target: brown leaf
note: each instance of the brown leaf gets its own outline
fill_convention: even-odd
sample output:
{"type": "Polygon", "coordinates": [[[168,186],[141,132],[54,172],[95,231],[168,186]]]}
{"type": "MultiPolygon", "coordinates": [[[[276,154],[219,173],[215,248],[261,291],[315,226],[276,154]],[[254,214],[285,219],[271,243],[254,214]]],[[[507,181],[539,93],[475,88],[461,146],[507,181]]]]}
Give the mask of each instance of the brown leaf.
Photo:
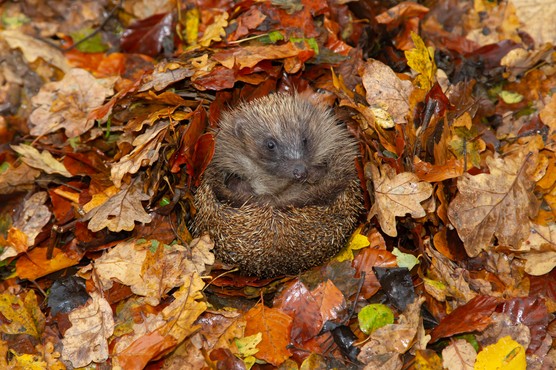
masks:
{"type": "Polygon", "coordinates": [[[121,190],[101,205],[91,210],[84,218],[84,220],[89,220],[88,228],[94,232],[98,231],[106,227],[111,231],[116,232],[124,230],[129,231],[133,229],[136,221],[146,223],[151,222],[151,216],[145,212],[141,202],[149,199],[149,196],[141,192],[139,186],[135,185],[131,185],[126,188],[121,190]]]}
{"type": "Polygon", "coordinates": [[[427,214],[420,203],[432,196],[432,186],[428,183],[424,182],[420,182],[416,175],[410,172],[406,172],[395,175],[390,172],[386,166],[381,169],[386,173],[379,174],[377,167],[372,167],[372,178],[374,182],[375,192],[375,201],[370,212],[370,217],[376,214],[383,231],[388,235],[393,237],[397,236],[396,223],[396,216],[402,217],[408,214],[415,218],[423,217],[427,214]]]}
{"type": "Polygon", "coordinates": [[[379,109],[386,111],[391,117],[395,123],[406,123],[410,108],[409,102],[409,98],[413,89],[411,81],[407,80],[401,80],[390,67],[377,60],[369,59],[365,64],[362,71],[360,71],[366,92],[366,99],[370,106],[379,109]]]}
{"type": "Polygon", "coordinates": [[[123,177],[128,174],[135,174],[142,167],[146,167],[151,165],[158,160],[161,145],[170,124],[166,121],[160,121],[154,126],[149,128],[142,134],[138,136],[133,140],[132,144],[134,148],[132,152],[122,157],[118,162],[113,164],[111,170],[111,178],[116,186],[121,187],[123,177]]]}
{"type": "Polygon", "coordinates": [[[442,320],[438,326],[434,328],[431,334],[431,342],[434,342],[441,338],[449,337],[458,334],[475,331],[483,331],[491,322],[491,316],[494,311],[502,299],[489,296],[478,295],[466,304],[458,307],[442,320]]]}
{"type": "Polygon", "coordinates": [[[529,217],[533,216],[536,211],[537,201],[532,192],[533,183],[526,172],[527,160],[522,158],[515,159],[495,157],[486,160],[491,173],[472,176],[466,173],[458,182],[458,194],[449,206],[448,215],[463,242],[469,256],[476,257],[481,251],[490,249],[492,245],[492,237],[496,237],[499,245],[508,246],[518,248],[521,242],[525,240],[529,234],[529,217]]]}
{"type": "Polygon", "coordinates": [[[109,352],[107,339],[113,334],[114,328],[114,322],[112,310],[108,302],[96,292],[90,293],[92,299],[87,306],[76,309],[69,314],[69,319],[73,325],[64,334],[63,342],[62,358],[71,362],[74,367],[83,367],[93,362],[102,362],[108,359],[109,352]]]}
{"type": "Polygon", "coordinates": [[[88,72],[82,69],[71,69],[61,81],[46,83],[32,100],[35,109],[30,116],[31,134],[38,136],[46,135],[63,128],[68,137],[76,137],[88,131],[94,124],[94,119],[89,118],[88,114],[101,105],[107,97],[113,94],[112,88],[115,78],[103,79],[96,79],[88,72]]]}
{"type": "Polygon", "coordinates": [[[252,68],[258,63],[263,60],[269,60],[282,59],[299,55],[299,54],[307,49],[303,48],[301,49],[290,42],[280,45],[248,46],[235,48],[231,48],[217,52],[213,57],[216,60],[228,69],[232,69],[236,66],[240,68],[252,68]]]}
{"type": "Polygon", "coordinates": [[[256,357],[276,366],[279,365],[291,356],[288,346],[292,324],[292,318],[282,311],[275,308],[269,308],[259,303],[246,313],[245,317],[247,324],[245,331],[245,336],[253,335],[258,333],[262,333],[262,340],[257,346],[258,350],[256,357]]]}
{"type": "Polygon", "coordinates": [[[20,145],[12,145],[12,149],[20,155],[23,162],[32,167],[43,171],[48,174],[58,174],[67,177],[72,177],[72,174],[66,169],[64,165],[57,160],[46,150],[41,152],[29,145],[22,144],[20,145]]]}
{"type": "Polygon", "coordinates": [[[14,227],[19,229],[27,235],[27,245],[31,246],[35,244],[35,239],[49,221],[52,215],[49,209],[45,204],[48,199],[48,194],[45,192],[37,192],[26,200],[19,218],[15,220],[14,227]]]}
{"type": "Polygon", "coordinates": [[[37,170],[24,163],[23,163],[16,167],[9,166],[0,177],[0,194],[9,194],[20,191],[27,191],[31,190],[36,178],[40,175],[40,171],[37,170]]]}

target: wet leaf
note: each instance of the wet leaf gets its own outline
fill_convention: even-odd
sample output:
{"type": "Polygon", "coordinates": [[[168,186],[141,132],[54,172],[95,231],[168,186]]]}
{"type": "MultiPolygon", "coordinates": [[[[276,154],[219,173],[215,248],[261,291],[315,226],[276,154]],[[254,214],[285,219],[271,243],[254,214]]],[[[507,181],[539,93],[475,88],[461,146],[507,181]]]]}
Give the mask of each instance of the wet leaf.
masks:
{"type": "Polygon", "coordinates": [[[245,331],[246,336],[262,333],[262,340],[257,347],[259,350],[256,355],[257,358],[263,360],[276,366],[280,364],[290,357],[291,354],[287,347],[289,343],[289,334],[291,329],[292,321],[291,317],[279,310],[274,308],[268,308],[260,303],[247,312],[245,317],[247,324],[245,331]]]}

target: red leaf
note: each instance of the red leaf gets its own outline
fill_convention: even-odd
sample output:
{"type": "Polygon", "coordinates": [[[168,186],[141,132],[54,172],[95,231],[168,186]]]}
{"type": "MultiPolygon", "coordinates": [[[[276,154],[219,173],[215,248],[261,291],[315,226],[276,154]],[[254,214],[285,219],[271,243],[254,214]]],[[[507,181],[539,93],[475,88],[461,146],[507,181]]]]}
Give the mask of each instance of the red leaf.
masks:
{"type": "Polygon", "coordinates": [[[491,316],[497,307],[503,300],[499,298],[488,296],[478,295],[464,305],[457,308],[444,318],[440,323],[431,333],[431,343],[436,341],[441,338],[449,337],[453,335],[474,331],[483,331],[491,322],[491,316]]]}
{"type": "Polygon", "coordinates": [[[128,28],[123,34],[121,38],[121,49],[126,52],[131,53],[137,53],[155,56],[159,54],[163,47],[163,43],[172,36],[173,13],[168,13],[164,14],[157,14],[137,22],[128,28]]]}

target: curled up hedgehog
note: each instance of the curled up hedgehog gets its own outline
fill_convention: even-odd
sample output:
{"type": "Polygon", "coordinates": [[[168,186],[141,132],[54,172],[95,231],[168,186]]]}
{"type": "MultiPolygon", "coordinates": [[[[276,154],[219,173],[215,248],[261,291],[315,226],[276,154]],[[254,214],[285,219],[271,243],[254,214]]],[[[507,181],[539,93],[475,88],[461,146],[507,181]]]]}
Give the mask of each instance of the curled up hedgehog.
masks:
{"type": "Polygon", "coordinates": [[[282,274],[295,274],[322,263],[337,253],[344,245],[356,226],[362,209],[362,196],[354,160],[357,155],[357,142],[337,120],[330,110],[301,96],[280,93],[266,96],[241,105],[235,109],[223,114],[216,137],[215,152],[195,196],[196,215],[191,229],[196,236],[208,231],[215,242],[215,257],[228,264],[238,266],[243,274],[270,277],[282,274]]]}

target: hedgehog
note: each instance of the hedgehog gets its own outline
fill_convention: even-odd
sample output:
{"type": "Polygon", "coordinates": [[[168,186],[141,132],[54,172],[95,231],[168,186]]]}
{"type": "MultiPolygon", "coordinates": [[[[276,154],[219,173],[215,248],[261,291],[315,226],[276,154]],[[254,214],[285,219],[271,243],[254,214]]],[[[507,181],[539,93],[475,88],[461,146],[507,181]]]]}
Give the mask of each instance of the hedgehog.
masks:
{"type": "Polygon", "coordinates": [[[233,110],[223,113],[216,136],[214,155],[193,198],[197,210],[191,229],[196,237],[207,231],[215,241],[215,255],[221,262],[239,267],[241,273],[263,278],[287,274],[294,275],[325,262],[337,253],[344,245],[356,226],[362,210],[362,193],[355,166],[358,149],[356,140],[337,119],[330,109],[299,94],[276,93],[241,104],[233,110]]]}

